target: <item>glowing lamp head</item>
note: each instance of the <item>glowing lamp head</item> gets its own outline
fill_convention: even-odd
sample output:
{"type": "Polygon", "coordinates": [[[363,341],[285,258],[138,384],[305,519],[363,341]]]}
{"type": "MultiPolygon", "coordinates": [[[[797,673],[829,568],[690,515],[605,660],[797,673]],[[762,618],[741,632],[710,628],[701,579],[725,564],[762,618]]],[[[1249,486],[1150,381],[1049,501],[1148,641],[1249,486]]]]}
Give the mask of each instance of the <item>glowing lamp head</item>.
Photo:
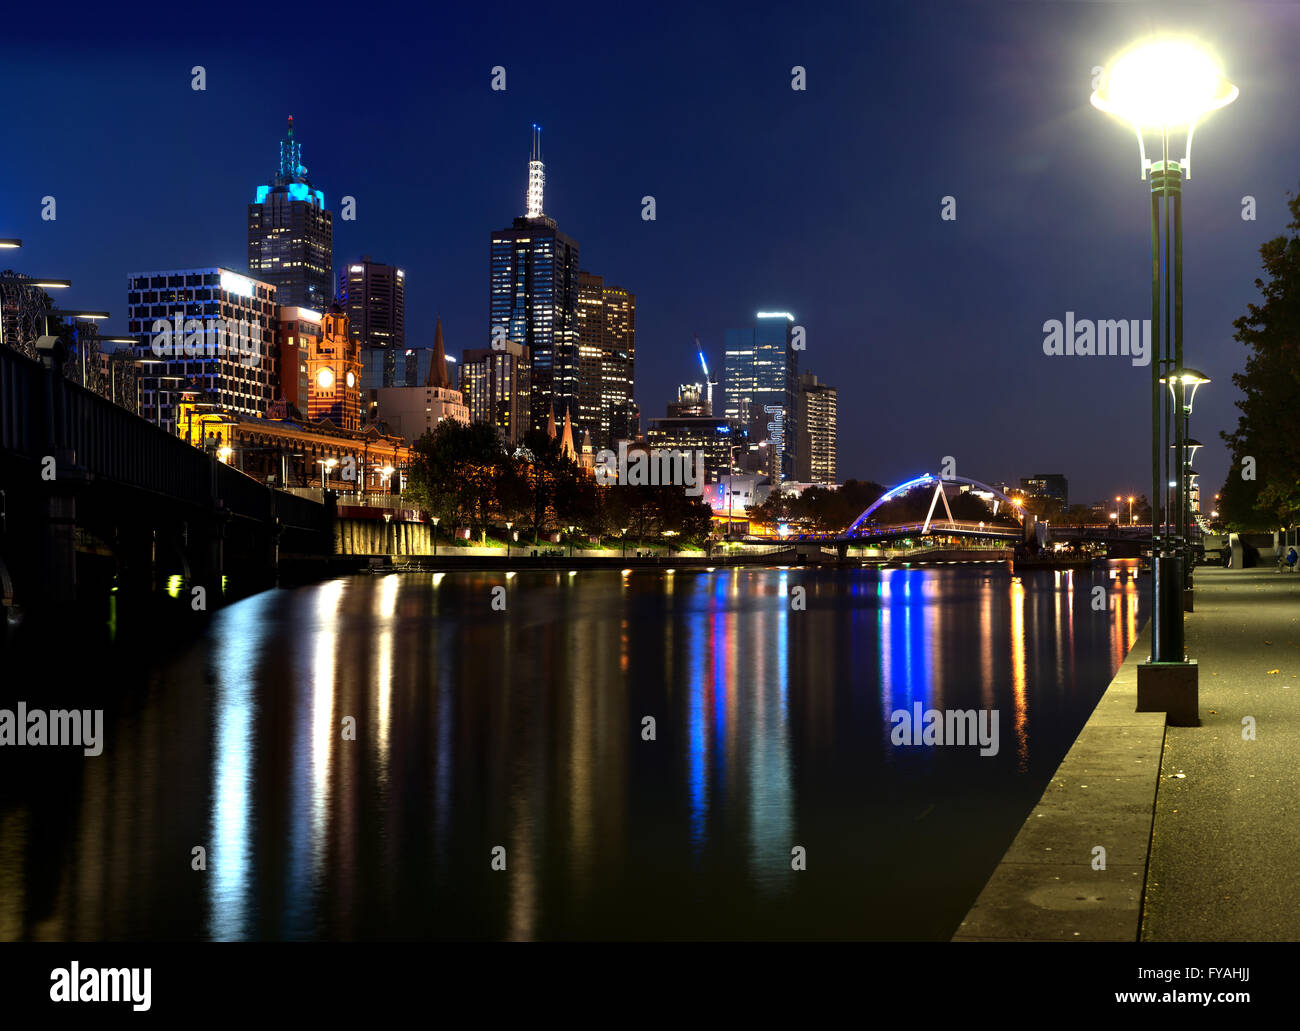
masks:
{"type": "Polygon", "coordinates": [[[1176,385],[1181,384],[1184,389],[1184,407],[1189,414],[1192,409],[1196,392],[1200,387],[1212,381],[1205,373],[1189,368],[1177,370],[1171,375],[1166,374],[1160,377],[1160,382],[1167,384],[1176,401],[1177,395],[1176,385]]]}
{"type": "Polygon", "coordinates": [[[1240,90],[1224,77],[1216,59],[1207,51],[1189,40],[1158,38],[1140,42],[1105,65],[1101,86],[1091,94],[1091,105],[1127,123],[1135,131],[1139,146],[1140,173],[1143,180],[1154,163],[1147,156],[1147,141],[1155,143],[1155,152],[1186,178],[1191,179],[1191,144],[1197,122],[1209,113],[1234,101],[1240,90]],[[1181,137],[1184,150],[1181,158],[1169,151],[1181,137]]]}
{"type": "Polygon", "coordinates": [[[1188,129],[1205,115],[1232,102],[1239,94],[1239,89],[1225,78],[1217,61],[1209,52],[1189,41],[1177,39],[1151,39],[1143,42],[1123,52],[1106,66],[1101,86],[1091,94],[1091,103],[1100,110],[1118,117],[1139,131],[1147,129],[1188,129]]]}

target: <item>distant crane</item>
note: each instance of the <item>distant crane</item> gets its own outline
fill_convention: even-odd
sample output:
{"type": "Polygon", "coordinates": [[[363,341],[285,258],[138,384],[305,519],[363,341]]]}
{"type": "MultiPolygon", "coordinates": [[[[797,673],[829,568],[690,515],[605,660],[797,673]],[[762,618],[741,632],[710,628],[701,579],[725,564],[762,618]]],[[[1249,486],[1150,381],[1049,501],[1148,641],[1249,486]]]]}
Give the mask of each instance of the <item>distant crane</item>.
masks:
{"type": "Polygon", "coordinates": [[[716,377],[711,379],[698,334],[695,334],[695,341],[700,362],[704,374],[706,395],[705,402],[705,415],[712,416],[713,387],[716,383],[716,377]]]}

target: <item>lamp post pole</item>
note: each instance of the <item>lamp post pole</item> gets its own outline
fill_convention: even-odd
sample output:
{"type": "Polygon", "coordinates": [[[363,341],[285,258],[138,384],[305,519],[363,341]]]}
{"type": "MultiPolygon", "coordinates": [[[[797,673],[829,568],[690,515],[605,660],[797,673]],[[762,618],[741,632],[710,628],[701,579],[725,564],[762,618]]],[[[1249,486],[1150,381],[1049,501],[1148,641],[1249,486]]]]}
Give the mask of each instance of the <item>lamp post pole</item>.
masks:
{"type": "MultiPolygon", "coordinates": [[[[1152,541],[1152,662],[1182,662],[1185,656],[1181,597],[1174,594],[1182,585],[1180,526],[1176,503],[1169,505],[1169,457],[1161,442],[1170,438],[1171,407],[1161,388],[1166,376],[1181,365],[1182,336],[1181,255],[1181,167],[1168,159],[1168,131],[1161,133],[1162,159],[1152,165],[1150,176],[1151,210],[1152,306],[1152,345],[1161,353],[1152,363],[1152,497],[1158,500],[1158,514],[1153,514],[1152,541]]],[[[1174,420],[1175,467],[1182,462],[1181,420],[1174,420]]],[[[1174,482],[1175,497],[1179,496],[1181,478],[1174,482]]]]}
{"type": "Polygon", "coordinates": [[[1185,567],[1187,552],[1185,406],[1188,381],[1183,364],[1182,195],[1184,178],[1190,178],[1191,142],[1198,120],[1235,100],[1239,91],[1223,77],[1213,56],[1183,40],[1152,39],[1130,49],[1107,65],[1102,84],[1091,96],[1092,105],[1125,121],[1138,137],[1141,176],[1150,180],[1151,321],[1153,358],[1151,362],[1152,572],[1151,658],[1138,669],[1138,711],[1166,711],[1172,725],[1199,725],[1196,666],[1186,657],[1183,612],[1187,603],[1185,567]],[[1171,137],[1181,135],[1185,146],[1182,158],[1171,158],[1171,137]],[[1156,160],[1147,158],[1149,140],[1156,160]],[[1169,396],[1161,389],[1168,382],[1169,396]]]}

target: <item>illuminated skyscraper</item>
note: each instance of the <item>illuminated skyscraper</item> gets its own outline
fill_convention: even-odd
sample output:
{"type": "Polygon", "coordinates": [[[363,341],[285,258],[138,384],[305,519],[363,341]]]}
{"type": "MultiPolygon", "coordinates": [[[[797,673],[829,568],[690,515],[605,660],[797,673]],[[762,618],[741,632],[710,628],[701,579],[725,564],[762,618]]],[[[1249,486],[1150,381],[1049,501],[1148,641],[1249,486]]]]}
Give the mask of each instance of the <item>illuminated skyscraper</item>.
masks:
{"type": "Polygon", "coordinates": [[[579,344],[578,409],[574,422],[581,431],[590,432],[595,449],[613,447],[617,439],[630,439],[636,435],[636,419],[633,401],[634,381],[636,296],[622,287],[606,285],[602,277],[588,272],[578,272],[578,330],[579,344]]]}
{"type": "Polygon", "coordinates": [[[338,274],[338,300],[349,317],[350,331],[360,344],[363,369],[363,389],[371,389],[407,385],[405,371],[405,271],[400,268],[374,261],[367,256],[343,267],[338,274]]]}
{"type": "Polygon", "coordinates": [[[746,431],[754,448],[763,440],[769,440],[770,467],[774,478],[792,478],[797,447],[797,354],[791,346],[792,315],[784,312],[758,312],[755,328],[727,330],[725,335],[724,384],[726,395],[726,417],[746,431]]]}
{"type": "Polygon", "coordinates": [[[137,339],[136,357],[148,360],[141,377],[141,415],[172,433],[177,433],[175,410],[183,392],[201,388],[212,401],[234,412],[260,417],[281,392],[278,339],[280,312],[274,285],[217,266],[134,273],[128,277],[128,332],[137,339]]]}
{"type": "Polygon", "coordinates": [[[290,115],[286,137],[280,144],[279,166],[271,184],[257,187],[255,200],[248,208],[248,262],[251,275],[277,287],[277,302],[284,306],[298,306],[324,312],[333,301],[332,262],[332,214],[326,210],[323,191],[313,188],[301,159],[301,145],[294,137],[293,119],[290,115]]]}
{"type": "Polygon", "coordinates": [[[835,483],[837,476],[837,389],[819,381],[811,372],[798,376],[797,442],[795,479],[802,482],[823,483],[835,483]]]}
{"type": "Polygon", "coordinates": [[[511,341],[507,341],[504,348],[465,349],[459,369],[459,386],[471,422],[488,422],[497,428],[503,441],[512,445],[520,444],[529,425],[529,357],[527,349],[511,341]]]}
{"type": "Polygon", "coordinates": [[[588,429],[579,422],[578,243],[558,230],[556,221],[543,213],[544,167],[541,156],[539,127],[534,126],[526,199],[526,215],[514,219],[512,227],[492,232],[490,253],[489,344],[502,345],[507,340],[527,348],[530,358],[531,405],[529,421],[533,429],[544,430],[552,410],[560,420],[569,409],[580,429],[588,429]]]}

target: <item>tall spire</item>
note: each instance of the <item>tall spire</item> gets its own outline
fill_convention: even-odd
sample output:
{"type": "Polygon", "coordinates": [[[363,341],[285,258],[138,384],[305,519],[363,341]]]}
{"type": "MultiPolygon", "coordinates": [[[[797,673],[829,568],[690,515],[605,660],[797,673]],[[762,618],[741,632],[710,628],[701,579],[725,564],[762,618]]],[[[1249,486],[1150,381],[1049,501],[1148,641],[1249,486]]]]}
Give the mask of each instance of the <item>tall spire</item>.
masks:
{"type": "Polygon", "coordinates": [[[293,115],[289,115],[286,137],[280,142],[280,157],[278,173],[276,179],[277,186],[292,181],[304,181],[307,170],[301,163],[301,145],[294,137],[293,115]]]}
{"type": "Polygon", "coordinates": [[[562,454],[571,459],[576,459],[576,452],[573,441],[573,427],[571,417],[571,409],[566,405],[564,426],[561,439],[560,448],[562,454]]]}
{"type": "Polygon", "coordinates": [[[446,358],[440,317],[439,313],[436,323],[434,350],[426,381],[426,387],[437,387],[449,390],[451,386],[446,367],[446,358]]]}
{"type": "Polygon", "coordinates": [[[532,127],[533,133],[529,164],[528,184],[526,198],[526,218],[539,218],[543,216],[543,195],[545,179],[544,164],[542,160],[540,138],[541,128],[534,123],[532,127]]]}

